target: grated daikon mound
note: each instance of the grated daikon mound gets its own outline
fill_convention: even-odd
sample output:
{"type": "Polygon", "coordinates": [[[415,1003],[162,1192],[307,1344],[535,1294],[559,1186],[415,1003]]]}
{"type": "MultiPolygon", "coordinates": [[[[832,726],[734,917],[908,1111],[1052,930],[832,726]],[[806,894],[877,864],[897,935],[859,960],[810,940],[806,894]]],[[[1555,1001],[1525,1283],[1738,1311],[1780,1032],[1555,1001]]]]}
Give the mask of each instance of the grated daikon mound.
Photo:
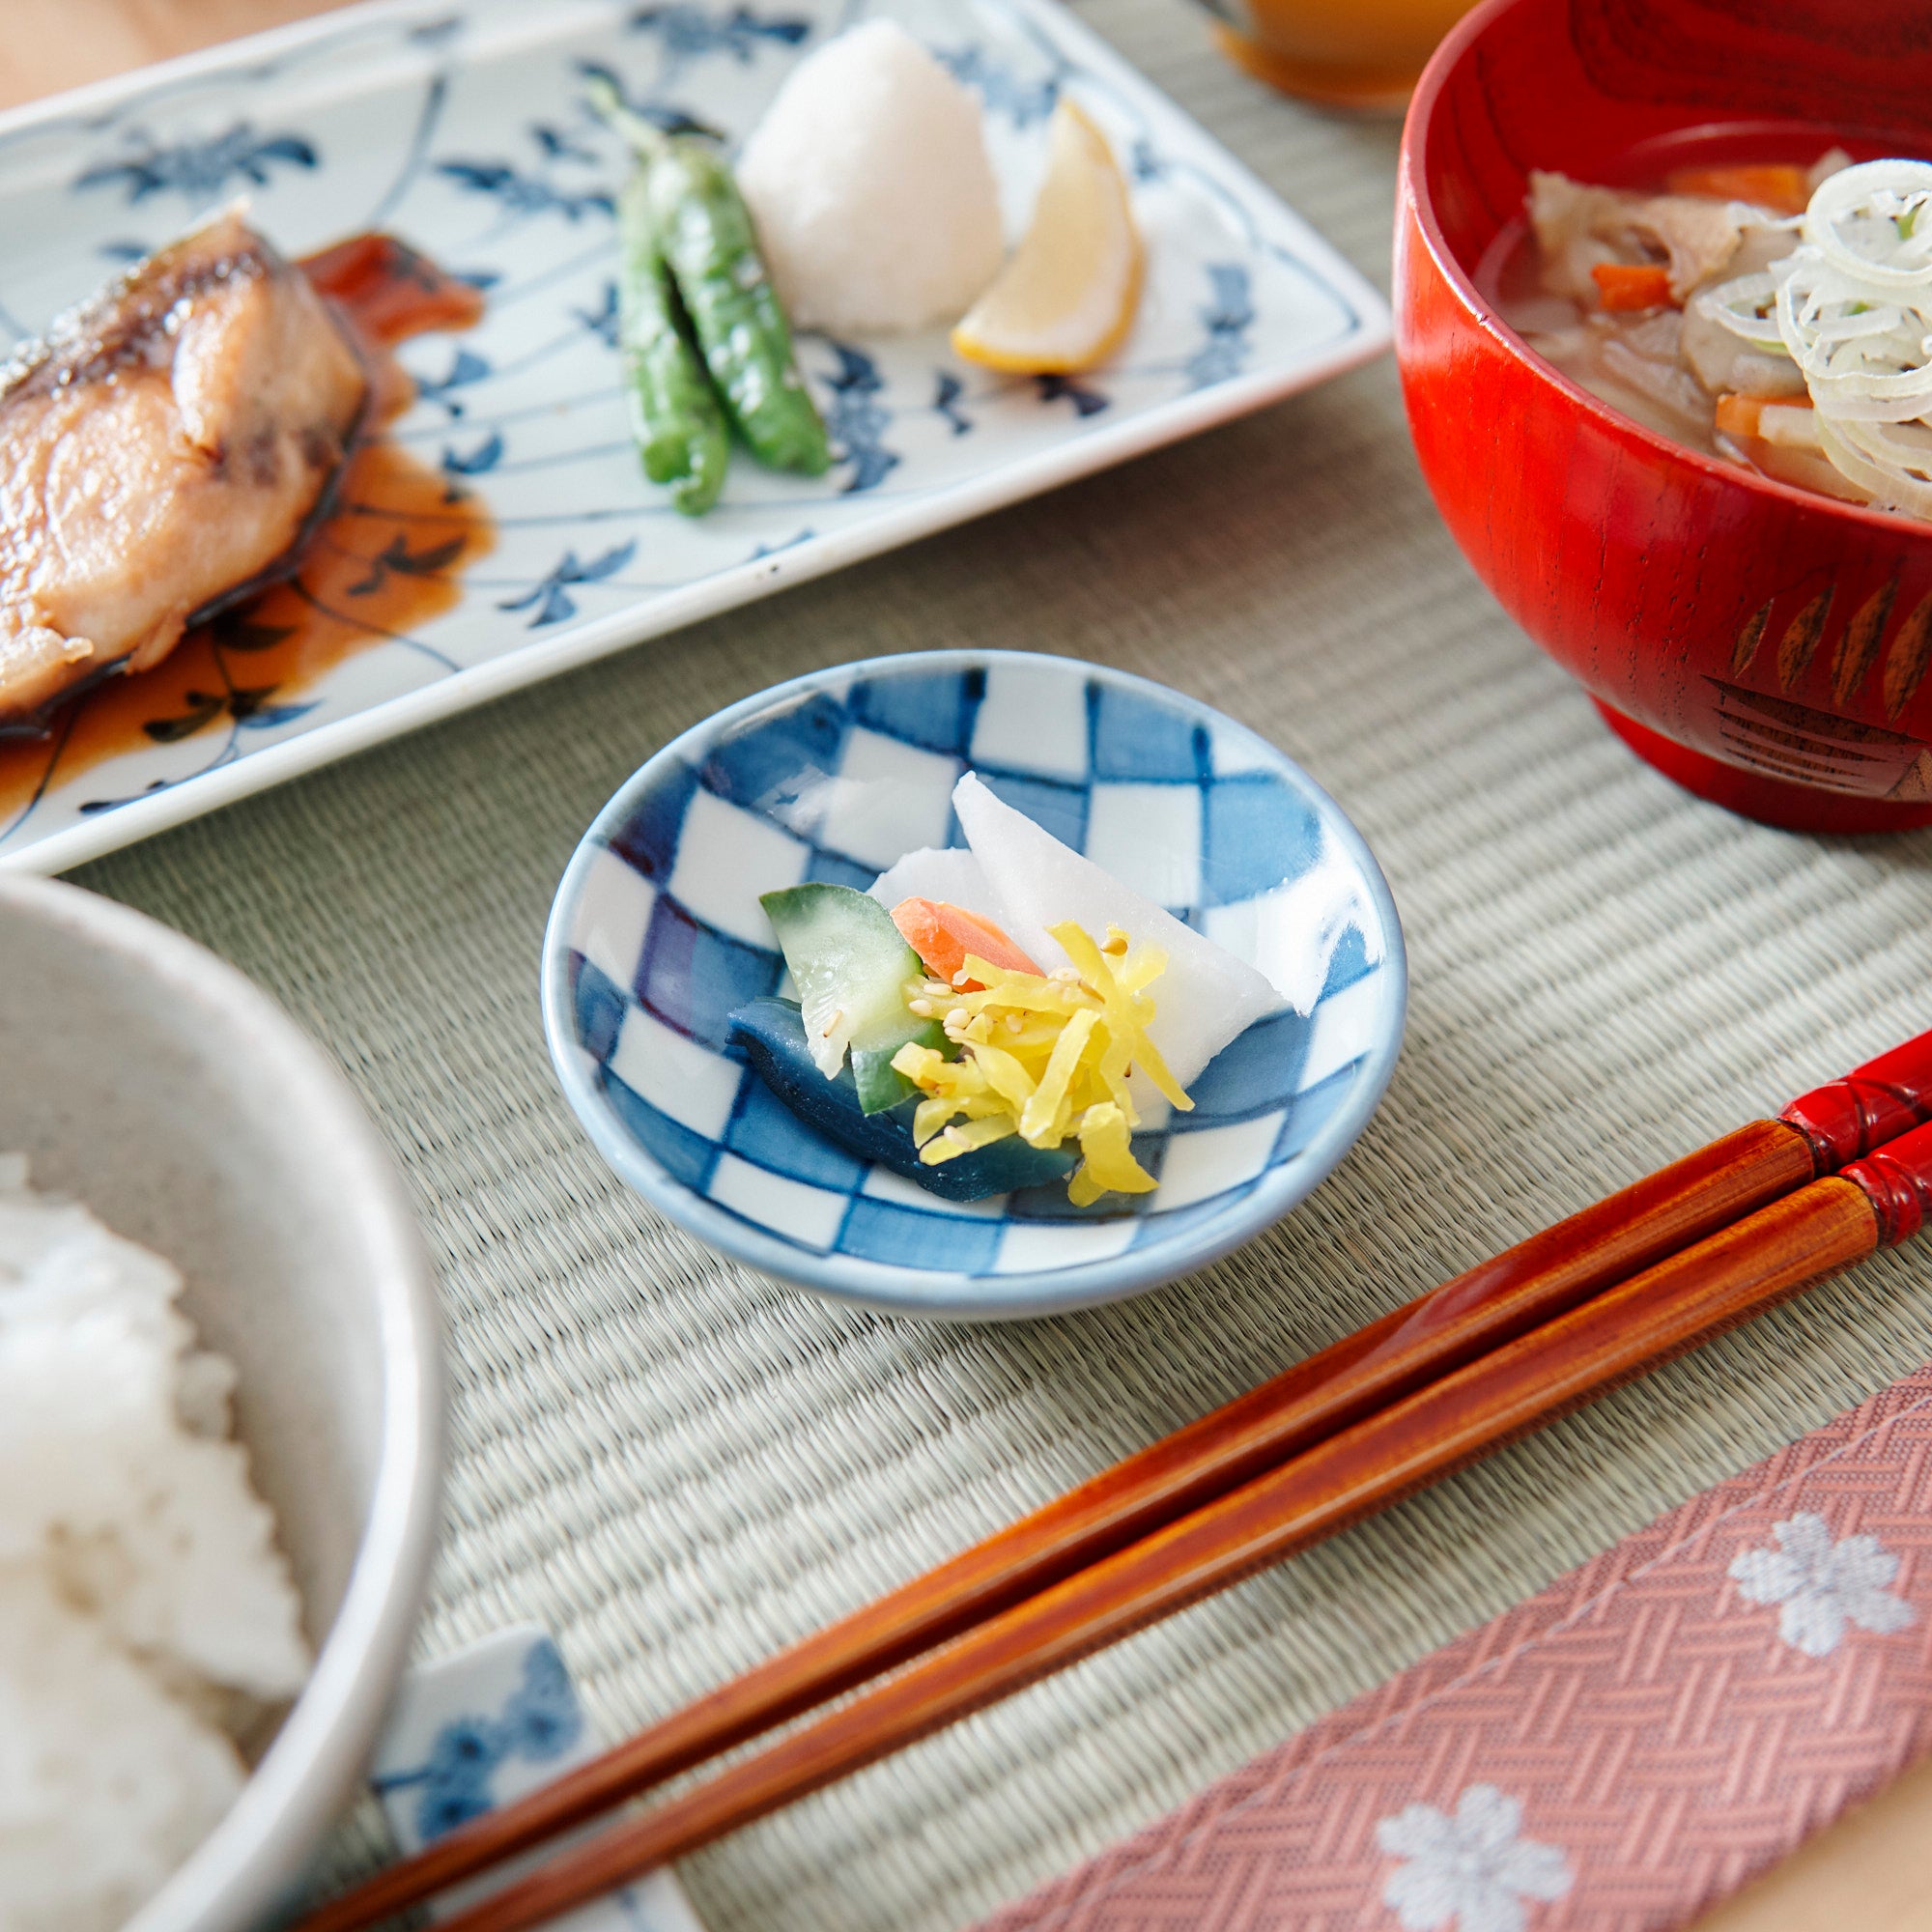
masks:
{"type": "Polygon", "coordinates": [[[1003,264],[1003,239],[997,188],[975,99],[903,28],[881,18],[843,33],[810,55],[789,75],[745,148],[736,172],[778,290],[796,326],[854,333],[908,331],[957,319],[992,280],[1003,264]]]}
{"type": "Polygon", "coordinates": [[[114,1932],[210,1832],[242,1788],[246,1767],[219,1719],[240,1719],[295,1695],[309,1666],[298,1597],[274,1540],[273,1516],[250,1487],[244,1450],[227,1436],[232,1366],[197,1346],[192,1325],[175,1304],[183,1280],[165,1260],[115,1236],[79,1206],[29,1190],[24,1161],[0,1158],[0,1924],[14,1932],[114,1932]]]}

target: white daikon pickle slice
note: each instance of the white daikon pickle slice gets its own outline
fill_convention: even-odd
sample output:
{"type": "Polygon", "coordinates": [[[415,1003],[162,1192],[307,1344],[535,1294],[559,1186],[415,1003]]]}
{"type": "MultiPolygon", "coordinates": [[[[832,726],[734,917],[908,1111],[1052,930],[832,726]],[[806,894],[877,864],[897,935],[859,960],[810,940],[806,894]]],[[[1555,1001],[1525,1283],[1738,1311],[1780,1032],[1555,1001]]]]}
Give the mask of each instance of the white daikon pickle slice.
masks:
{"type": "Polygon", "coordinates": [[[1004,928],[1045,971],[1066,963],[1064,952],[1048,935],[1047,927],[1071,919],[1099,941],[1113,924],[1126,933],[1131,944],[1158,946],[1169,957],[1166,972],[1150,987],[1158,1014],[1148,1032],[1177,1082],[1185,1088],[1221,1050],[1256,1020],[1280,1009],[1283,1003],[1265,977],[1184,924],[996,797],[976,775],[968,771],[952,792],[955,812],[1005,917],[1004,928]]]}
{"type": "Polygon", "coordinates": [[[867,892],[890,912],[907,898],[920,897],[939,903],[950,903],[1005,927],[1005,920],[981,867],[969,849],[923,847],[905,854],[876,879],[867,892]]]}

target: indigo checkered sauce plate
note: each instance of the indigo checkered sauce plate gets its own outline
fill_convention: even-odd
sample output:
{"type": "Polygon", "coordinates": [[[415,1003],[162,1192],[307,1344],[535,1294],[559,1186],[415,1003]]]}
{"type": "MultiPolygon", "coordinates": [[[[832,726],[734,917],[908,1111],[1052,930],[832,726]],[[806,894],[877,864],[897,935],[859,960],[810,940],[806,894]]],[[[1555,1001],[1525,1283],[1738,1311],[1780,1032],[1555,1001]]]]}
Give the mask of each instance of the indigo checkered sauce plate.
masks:
{"type": "Polygon", "coordinates": [[[898,1312],[965,1317],[1037,1315],[1108,1300],[1169,1281],[1225,1253],[1298,1204],[1344,1156],[1382,1094],[1401,1041],[1407,994],[1402,932],[1384,878],[1359,834],[1305,773],[1245,727],[1175,691],[1077,660],[1014,653],[948,652],[881,659],[813,674],[752,697],[695,727],[652,757],[601,813],[564,873],[546,936],[542,992],[552,1055],[570,1104],[615,1173],[664,1213],[724,1252],[787,1281],[898,1312]],[[1290,999],[1226,1048],[1191,1086],[1194,1111],[1145,1120],[1134,1152],[1159,1182],[1152,1193],[1073,1208],[1060,1184],[961,1206],[850,1155],[795,1118],[729,1043],[731,1011],[751,999],[786,990],[783,961],[758,895],[813,879],[864,888],[907,850],[964,842],[951,807],[953,783],[970,767],[1009,804],[1266,975],[1290,999]]]}

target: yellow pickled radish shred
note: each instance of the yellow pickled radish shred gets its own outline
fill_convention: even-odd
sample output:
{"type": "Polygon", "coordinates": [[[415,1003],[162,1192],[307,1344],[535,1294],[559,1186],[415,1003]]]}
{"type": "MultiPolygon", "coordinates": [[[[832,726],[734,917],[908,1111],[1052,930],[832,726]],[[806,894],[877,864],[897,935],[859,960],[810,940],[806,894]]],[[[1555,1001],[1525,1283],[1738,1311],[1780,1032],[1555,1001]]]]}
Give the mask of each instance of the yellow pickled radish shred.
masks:
{"type": "Polygon", "coordinates": [[[1132,1155],[1128,1121],[1120,1106],[1108,1101],[1089,1107],[1080,1119],[1079,1137],[1084,1160],[1068,1180],[1069,1200],[1076,1206],[1088,1206],[1107,1191],[1145,1192],[1154,1184],[1132,1155]]]}
{"type": "Polygon", "coordinates": [[[1011,970],[969,954],[964,968],[976,990],[961,991],[937,980],[914,982],[907,996],[930,1003],[957,1058],[914,1042],[901,1048],[891,1064],[924,1095],[915,1110],[913,1131],[923,1164],[936,1165],[1015,1134],[1043,1150],[1076,1139],[1083,1158],[1068,1182],[1070,1200],[1085,1207],[1108,1191],[1148,1192],[1156,1182],[1132,1155],[1131,1133],[1140,1121],[1129,1089],[1129,1076],[1138,1067],[1172,1105],[1184,1111],[1192,1106],[1146,1033],[1157,1014],[1149,987],[1166,971],[1166,954],[1156,946],[1134,947],[1117,925],[1097,944],[1078,923],[1068,921],[1050,929],[1071,963],[1046,975],[1011,970]]]}

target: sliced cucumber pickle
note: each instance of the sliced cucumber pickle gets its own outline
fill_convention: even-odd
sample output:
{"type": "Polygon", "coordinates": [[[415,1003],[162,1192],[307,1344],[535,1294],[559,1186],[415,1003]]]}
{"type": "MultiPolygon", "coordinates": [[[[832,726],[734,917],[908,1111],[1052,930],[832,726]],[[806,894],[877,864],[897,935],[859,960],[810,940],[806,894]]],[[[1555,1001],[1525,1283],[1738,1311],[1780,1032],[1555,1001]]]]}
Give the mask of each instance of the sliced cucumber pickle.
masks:
{"type": "Polygon", "coordinates": [[[877,1162],[944,1199],[965,1202],[1065,1181],[1080,1157],[1077,1145],[1052,1150],[1037,1149],[1014,1135],[936,1165],[922,1163],[912,1130],[918,1099],[909,1096],[892,1109],[867,1111],[859,1103],[852,1075],[843,1071],[832,1081],[822,1077],[808,1050],[808,1037],[798,1008],[792,1002],[767,997],[753,1000],[731,1013],[732,1038],[769,1087],[803,1122],[862,1161],[877,1162]]]}
{"type": "Polygon", "coordinates": [[[798,992],[802,1019],[812,1062],[829,1081],[837,1078],[848,1058],[860,1103],[866,1114],[895,1106],[914,1090],[889,1064],[902,1046],[913,1041],[944,1052],[947,1042],[939,1021],[913,1014],[906,1004],[906,987],[924,977],[924,968],[878,901],[849,887],[818,882],[761,895],[798,992]]]}

